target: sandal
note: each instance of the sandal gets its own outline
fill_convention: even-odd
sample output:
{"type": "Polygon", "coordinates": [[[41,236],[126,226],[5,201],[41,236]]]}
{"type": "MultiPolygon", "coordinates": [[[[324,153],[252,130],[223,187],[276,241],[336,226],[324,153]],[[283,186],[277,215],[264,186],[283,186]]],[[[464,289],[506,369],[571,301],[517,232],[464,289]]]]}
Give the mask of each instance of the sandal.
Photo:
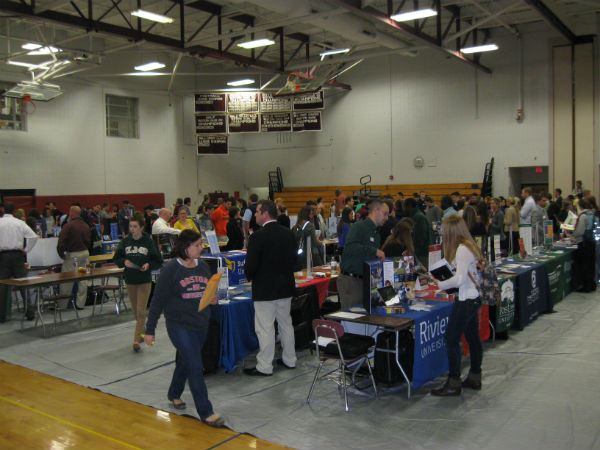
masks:
{"type": "Polygon", "coordinates": [[[203,423],[207,424],[207,425],[212,427],[219,428],[224,427],[225,423],[225,422],[224,418],[214,415],[208,417],[212,417],[215,416],[216,418],[212,420],[209,421],[207,417],[207,419],[201,419],[203,423]]]}
{"type": "Polygon", "coordinates": [[[186,403],[184,402],[180,399],[174,399],[168,398],[168,399],[172,404],[173,408],[177,409],[178,410],[182,410],[186,408],[186,403]]]}

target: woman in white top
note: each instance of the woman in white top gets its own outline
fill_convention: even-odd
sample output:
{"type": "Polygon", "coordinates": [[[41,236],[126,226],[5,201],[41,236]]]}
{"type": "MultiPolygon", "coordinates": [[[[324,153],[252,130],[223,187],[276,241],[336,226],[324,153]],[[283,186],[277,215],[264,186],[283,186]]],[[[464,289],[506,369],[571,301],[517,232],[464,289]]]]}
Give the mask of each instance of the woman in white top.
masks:
{"type": "Polygon", "coordinates": [[[481,390],[481,369],[483,349],[479,336],[478,312],[481,304],[478,291],[474,281],[480,282],[477,267],[477,261],[482,257],[480,249],[473,239],[464,221],[461,217],[454,215],[445,219],[442,224],[444,257],[455,266],[455,275],[444,281],[435,280],[440,289],[446,290],[454,288],[459,290],[451,311],[445,337],[449,366],[449,376],[445,384],[438,388],[431,391],[432,395],[441,396],[459,396],[463,386],[477,390],[481,390]],[[461,383],[461,336],[463,332],[469,345],[471,366],[468,377],[461,383]]]}

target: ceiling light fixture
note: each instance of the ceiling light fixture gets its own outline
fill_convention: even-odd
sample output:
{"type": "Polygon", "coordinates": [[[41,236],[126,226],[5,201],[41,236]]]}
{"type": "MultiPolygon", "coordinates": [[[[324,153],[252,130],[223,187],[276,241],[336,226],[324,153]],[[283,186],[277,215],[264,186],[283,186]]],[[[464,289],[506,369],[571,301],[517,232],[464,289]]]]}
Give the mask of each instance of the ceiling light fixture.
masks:
{"type": "Polygon", "coordinates": [[[33,69],[40,68],[40,66],[36,64],[26,63],[27,62],[13,61],[9,61],[11,60],[7,61],[7,64],[16,66],[25,67],[29,69],[33,69]]]}
{"type": "Polygon", "coordinates": [[[142,65],[136,66],[135,65],[135,70],[141,71],[145,72],[150,71],[157,69],[161,69],[165,67],[165,64],[157,62],[150,62],[142,65]]]}
{"type": "Polygon", "coordinates": [[[171,23],[175,20],[167,16],[162,15],[139,9],[131,12],[131,15],[142,18],[148,20],[160,23],[171,23]]]}
{"type": "Polygon", "coordinates": [[[38,55],[47,55],[60,52],[63,51],[55,47],[49,46],[46,47],[41,47],[35,50],[33,50],[27,53],[29,55],[33,55],[31,56],[38,55]]]}
{"type": "Polygon", "coordinates": [[[20,46],[24,49],[29,50],[36,50],[43,46],[42,45],[34,43],[27,43],[20,46]]]}
{"type": "Polygon", "coordinates": [[[147,71],[145,72],[138,72],[126,73],[122,75],[131,76],[162,76],[170,75],[172,74],[168,73],[147,71]]]}
{"type": "Polygon", "coordinates": [[[264,39],[260,39],[248,41],[237,44],[238,46],[246,49],[250,49],[255,48],[267,46],[275,44],[275,41],[274,41],[270,39],[262,38],[264,39]]]}
{"type": "Polygon", "coordinates": [[[474,46],[470,47],[466,47],[461,49],[461,53],[466,54],[476,53],[481,52],[493,51],[498,50],[499,47],[495,44],[486,44],[484,45],[474,46]]]}
{"type": "Polygon", "coordinates": [[[237,86],[243,86],[255,83],[255,80],[253,79],[241,79],[235,81],[227,82],[227,85],[236,87],[237,86]]]}
{"type": "Polygon", "coordinates": [[[401,13],[390,16],[391,19],[397,22],[401,22],[419,19],[435,16],[438,15],[436,11],[430,8],[418,10],[402,13],[401,13]]]}
{"type": "Polygon", "coordinates": [[[338,54],[344,54],[349,52],[351,50],[348,48],[344,48],[340,49],[334,49],[330,50],[320,53],[321,59],[322,62],[323,60],[326,56],[338,54]]]}

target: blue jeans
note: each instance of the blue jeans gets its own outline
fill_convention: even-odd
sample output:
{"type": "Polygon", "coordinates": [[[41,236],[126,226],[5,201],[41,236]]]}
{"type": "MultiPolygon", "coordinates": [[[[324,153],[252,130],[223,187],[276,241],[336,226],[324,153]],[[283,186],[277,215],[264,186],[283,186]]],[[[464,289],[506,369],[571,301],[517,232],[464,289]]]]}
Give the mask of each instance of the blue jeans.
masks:
{"type": "Polygon", "coordinates": [[[481,373],[481,369],[483,350],[479,335],[479,331],[478,312],[481,305],[479,299],[471,299],[464,301],[455,300],[451,311],[445,337],[449,364],[449,378],[459,379],[461,375],[461,360],[462,356],[461,341],[461,337],[463,333],[469,345],[471,366],[470,371],[475,374],[481,373]]]}
{"type": "Polygon", "coordinates": [[[212,405],[208,398],[207,390],[203,375],[202,349],[206,336],[206,330],[198,331],[190,330],[179,328],[167,328],[168,334],[171,341],[177,350],[176,364],[168,394],[168,398],[175,399],[180,398],[185,386],[186,379],[187,379],[200,419],[205,419],[214,413],[212,405]]]}

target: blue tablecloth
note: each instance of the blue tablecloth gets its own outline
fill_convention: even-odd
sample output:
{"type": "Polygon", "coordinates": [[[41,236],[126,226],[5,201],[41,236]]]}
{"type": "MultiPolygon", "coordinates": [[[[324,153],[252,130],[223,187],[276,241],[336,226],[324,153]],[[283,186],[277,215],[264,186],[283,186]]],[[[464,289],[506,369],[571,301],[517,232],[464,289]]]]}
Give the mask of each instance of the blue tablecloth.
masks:
{"type": "Polygon", "coordinates": [[[546,266],[543,262],[525,261],[504,261],[496,268],[501,272],[503,268],[511,272],[516,273],[517,279],[516,284],[515,307],[515,314],[514,327],[520,330],[536,319],[541,314],[551,311],[550,290],[546,266]],[[518,264],[521,267],[513,267],[518,264]]]}
{"type": "Polygon", "coordinates": [[[234,291],[242,291],[242,293],[235,295],[230,295],[229,303],[219,304],[219,308],[221,328],[220,367],[224,368],[226,372],[230,372],[236,368],[237,362],[255,351],[259,348],[258,340],[254,328],[254,309],[249,286],[236,286],[234,291]]]}
{"type": "MultiPolygon", "coordinates": [[[[430,311],[410,311],[404,314],[392,315],[393,316],[409,318],[414,320],[414,334],[415,340],[413,374],[412,381],[414,388],[418,388],[425,383],[448,371],[448,361],[445,343],[445,334],[453,302],[425,301],[428,305],[434,305],[430,311]]],[[[385,310],[380,306],[372,314],[385,314],[385,310]]]]}

